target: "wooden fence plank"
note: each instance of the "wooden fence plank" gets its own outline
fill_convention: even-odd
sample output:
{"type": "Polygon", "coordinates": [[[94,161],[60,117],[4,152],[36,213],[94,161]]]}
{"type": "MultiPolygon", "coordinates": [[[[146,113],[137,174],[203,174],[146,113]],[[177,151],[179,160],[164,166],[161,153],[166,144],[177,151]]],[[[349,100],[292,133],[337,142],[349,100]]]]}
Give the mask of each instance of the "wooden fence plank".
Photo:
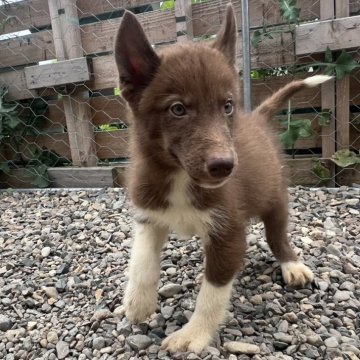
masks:
{"type": "MultiPolygon", "coordinates": [[[[192,5],[192,16],[194,36],[196,37],[211,34],[215,34],[219,29],[224,17],[226,4],[229,1],[219,0],[205,2],[192,5]]],[[[285,23],[280,14],[280,8],[277,2],[265,0],[252,0],[249,5],[250,9],[249,17],[250,28],[257,28],[265,25],[268,27],[285,23]]],[[[297,7],[300,8],[300,21],[306,21],[318,18],[319,16],[319,2],[311,0],[303,0],[297,2],[297,7]]],[[[240,2],[233,2],[236,14],[238,28],[241,29],[241,9],[240,2]]]]}
{"type": "Polygon", "coordinates": [[[84,56],[79,58],[66,60],[49,64],[30,66],[25,68],[25,74],[27,82],[27,89],[37,89],[47,87],[53,87],[61,85],[75,84],[80,82],[83,83],[91,78],[90,77],[87,60],[84,56]]]}
{"type": "MultiPolygon", "coordinates": [[[[329,111],[331,115],[330,116],[329,123],[327,126],[323,126],[321,135],[322,137],[322,158],[329,159],[335,153],[336,149],[335,135],[336,131],[335,94],[335,80],[333,79],[321,85],[321,107],[323,111],[329,111]]],[[[335,15],[335,9],[334,0],[320,0],[320,11],[321,19],[324,20],[333,19],[335,15]]],[[[329,186],[335,186],[335,164],[330,161],[328,167],[330,172],[331,178],[329,182],[329,186]]]]}
{"type": "MultiPolygon", "coordinates": [[[[342,149],[349,149],[349,124],[350,116],[349,112],[350,86],[350,79],[349,74],[343,78],[336,81],[336,119],[337,123],[336,128],[336,134],[337,150],[342,149]]],[[[343,1],[336,0],[335,3],[335,14],[337,18],[340,18],[349,16],[350,7],[349,6],[349,0],[341,0],[343,1]]],[[[356,37],[359,38],[358,31],[356,37]]],[[[337,35],[343,37],[341,33],[337,35]]],[[[360,16],[356,17],[360,19],[360,16]]]]}
{"type": "MultiPolygon", "coordinates": [[[[2,33],[6,34],[31,28],[43,28],[51,24],[48,5],[48,0],[25,0],[0,6],[0,23],[9,17],[11,19],[5,23],[2,33]]],[[[86,17],[100,15],[100,14],[110,12],[124,8],[131,8],[152,3],[148,0],[109,0],[105,1],[101,0],[77,0],[78,16],[81,20],[86,17]]]]}
{"type": "MultiPolygon", "coordinates": [[[[20,145],[19,152],[5,143],[1,143],[0,162],[19,159],[20,152],[24,160],[31,159],[32,155],[31,155],[35,148],[40,149],[46,148],[46,149],[55,151],[57,154],[66,159],[71,160],[71,153],[69,143],[68,133],[55,133],[51,134],[41,134],[34,136],[27,136],[20,145]]],[[[104,131],[95,133],[95,139],[97,155],[99,159],[125,158],[129,156],[129,137],[128,130],[117,130],[108,132],[104,131]]]]}
{"type": "Polygon", "coordinates": [[[324,52],[328,46],[331,50],[335,50],[360,47],[359,29],[360,25],[360,16],[354,16],[352,17],[348,17],[332,20],[319,21],[300,25],[295,29],[296,33],[296,54],[299,55],[313,53],[324,52]]]}

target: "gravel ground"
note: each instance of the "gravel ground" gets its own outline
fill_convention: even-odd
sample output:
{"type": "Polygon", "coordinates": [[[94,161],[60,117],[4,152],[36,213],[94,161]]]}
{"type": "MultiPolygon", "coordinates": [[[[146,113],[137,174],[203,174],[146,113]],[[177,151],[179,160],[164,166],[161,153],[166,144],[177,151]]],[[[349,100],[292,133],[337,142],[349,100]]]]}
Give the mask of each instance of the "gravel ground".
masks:
{"type": "Polygon", "coordinates": [[[296,290],[285,287],[278,267],[264,239],[262,224],[254,222],[249,229],[246,267],[236,281],[227,317],[212,345],[199,356],[189,353],[170,355],[160,349],[161,340],[187,322],[193,311],[203,269],[200,242],[196,237],[186,241],[173,235],[162,256],[160,291],[158,310],[150,320],[137,326],[130,325],[125,318],[121,303],[131,245],[131,216],[123,189],[79,191],[65,191],[5,192],[0,194],[1,223],[0,234],[0,358],[5,360],[20,359],[266,359],[360,359],[360,231],[359,210],[360,188],[314,189],[295,188],[290,190],[290,232],[293,244],[315,273],[316,282],[306,289],[296,290]]]}

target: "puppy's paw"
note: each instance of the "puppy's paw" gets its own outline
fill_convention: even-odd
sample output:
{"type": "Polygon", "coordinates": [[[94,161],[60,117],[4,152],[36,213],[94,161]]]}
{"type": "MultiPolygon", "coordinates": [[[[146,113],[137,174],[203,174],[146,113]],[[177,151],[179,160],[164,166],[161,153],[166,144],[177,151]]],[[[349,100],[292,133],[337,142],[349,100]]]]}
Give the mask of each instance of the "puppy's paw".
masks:
{"type": "Polygon", "coordinates": [[[183,328],[175,332],[162,341],[161,349],[167,350],[172,353],[181,352],[185,352],[189,351],[198,354],[212,341],[212,337],[205,332],[198,329],[197,330],[189,326],[185,325],[183,328]]]}
{"type": "Polygon", "coordinates": [[[147,287],[141,287],[137,288],[129,284],[125,292],[124,300],[125,314],[128,320],[132,323],[139,323],[145,321],[149,316],[155,312],[157,305],[157,294],[156,289],[147,287]]]}
{"type": "Polygon", "coordinates": [[[309,283],[313,281],[314,276],[312,272],[306,265],[299,261],[292,261],[286,262],[281,264],[282,273],[284,280],[286,284],[292,287],[302,287],[309,283]]]}

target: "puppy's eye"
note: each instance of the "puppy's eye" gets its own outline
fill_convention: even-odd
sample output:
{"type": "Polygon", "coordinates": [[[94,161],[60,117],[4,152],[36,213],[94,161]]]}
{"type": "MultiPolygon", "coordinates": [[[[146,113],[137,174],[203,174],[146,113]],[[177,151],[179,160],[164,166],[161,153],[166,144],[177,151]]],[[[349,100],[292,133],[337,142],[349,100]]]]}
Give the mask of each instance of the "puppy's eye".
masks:
{"type": "Polygon", "coordinates": [[[224,107],[225,112],[227,115],[231,115],[233,112],[233,105],[232,100],[227,100],[224,107]]]}
{"type": "Polygon", "coordinates": [[[186,109],[182,103],[178,102],[179,103],[174,103],[170,108],[170,110],[174,116],[181,117],[187,114],[186,109]]]}

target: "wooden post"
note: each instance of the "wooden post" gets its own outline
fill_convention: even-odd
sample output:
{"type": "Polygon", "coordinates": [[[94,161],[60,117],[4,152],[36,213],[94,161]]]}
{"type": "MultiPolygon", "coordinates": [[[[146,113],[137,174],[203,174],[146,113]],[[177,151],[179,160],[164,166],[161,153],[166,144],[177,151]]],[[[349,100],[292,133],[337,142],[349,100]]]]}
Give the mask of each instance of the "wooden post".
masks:
{"type": "Polygon", "coordinates": [[[175,0],[175,9],[176,29],[177,41],[180,42],[193,39],[192,11],[191,6],[191,0],[175,0]]]}
{"type": "MultiPolygon", "coordinates": [[[[322,110],[328,110],[331,112],[330,123],[327,125],[322,127],[322,158],[328,159],[335,153],[336,149],[336,125],[335,102],[335,80],[331,80],[321,85],[321,104],[322,110]]],[[[321,20],[328,20],[334,18],[334,0],[320,0],[320,14],[321,20]]],[[[331,175],[331,179],[328,184],[330,186],[335,186],[335,165],[333,162],[329,162],[330,171],[331,175]]]]}
{"type": "MultiPolygon", "coordinates": [[[[72,160],[73,164],[79,166],[93,166],[97,165],[96,146],[91,117],[91,109],[89,105],[88,92],[78,87],[71,94],[63,96],[63,102],[72,160]]],[[[82,51],[80,31],[76,4],[76,0],[48,0],[54,43],[57,59],[62,60],[77,58],[84,56],[82,51]]]]}
{"type": "MultiPolygon", "coordinates": [[[[336,109],[337,131],[337,150],[349,148],[349,109],[350,87],[350,79],[349,74],[342,79],[337,80],[336,87],[336,109]]],[[[348,17],[350,12],[349,9],[349,0],[335,0],[335,12],[337,18],[348,17]]],[[[340,36],[342,34],[337,34],[340,36]]]]}

